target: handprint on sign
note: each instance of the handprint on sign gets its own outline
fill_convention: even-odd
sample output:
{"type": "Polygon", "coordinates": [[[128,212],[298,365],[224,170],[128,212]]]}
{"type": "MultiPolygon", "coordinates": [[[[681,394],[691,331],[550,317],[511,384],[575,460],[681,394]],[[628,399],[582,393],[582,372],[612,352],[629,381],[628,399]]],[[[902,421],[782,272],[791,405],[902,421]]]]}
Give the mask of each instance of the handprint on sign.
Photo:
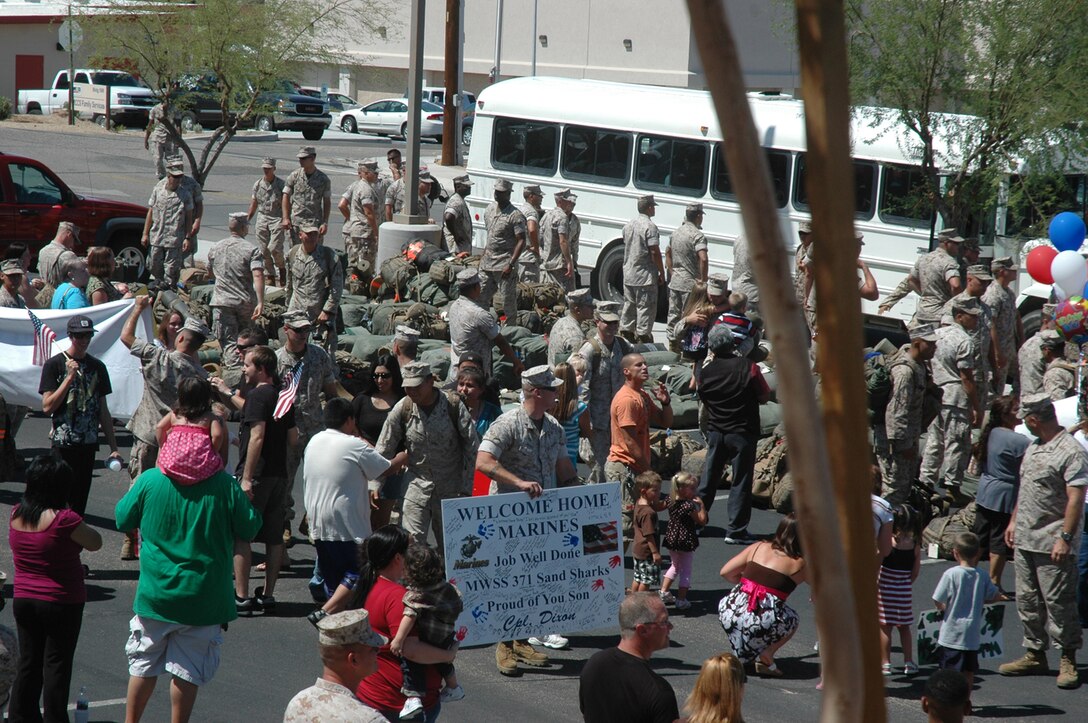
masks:
{"type": "Polygon", "coordinates": [[[481,607],[483,606],[477,606],[472,609],[471,613],[473,617],[476,622],[481,622],[486,621],[488,616],[488,612],[481,607]]]}
{"type": "Polygon", "coordinates": [[[574,547],[578,545],[580,541],[578,536],[571,533],[567,533],[564,537],[564,546],[574,547]]]}
{"type": "Polygon", "coordinates": [[[592,583],[591,588],[593,591],[604,590],[605,584],[603,579],[597,579],[592,583]]]}
{"type": "Polygon", "coordinates": [[[621,564],[622,564],[622,559],[619,555],[615,555],[610,558],[608,563],[610,568],[615,568],[621,564]]]}
{"type": "Polygon", "coordinates": [[[462,642],[467,635],[469,629],[465,626],[461,626],[455,633],[455,638],[458,642],[462,642]]]}
{"type": "Polygon", "coordinates": [[[452,577],[448,579],[449,584],[452,585],[456,586],[456,582],[457,582],[456,578],[452,578],[452,577]]]}
{"type": "Polygon", "coordinates": [[[478,527],[477,534],[485,539],[489,539],[494,533],[495,528],[493,523],[488,522],[486,523],[481,523],[478,527]]]}

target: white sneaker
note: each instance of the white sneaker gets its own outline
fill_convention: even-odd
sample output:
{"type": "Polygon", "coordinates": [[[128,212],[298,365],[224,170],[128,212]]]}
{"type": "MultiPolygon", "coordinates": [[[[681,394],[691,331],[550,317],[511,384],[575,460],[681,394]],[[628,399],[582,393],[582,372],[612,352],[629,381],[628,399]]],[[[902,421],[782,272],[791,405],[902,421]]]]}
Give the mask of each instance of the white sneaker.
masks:
{"type": "Polygon", "coordinates": [[[676,603],[676,599],[672,592],[666,591],[659,591],[659,596],[663,604],[668,605],[673,605],[676,603]]]}
{"type": "Polygon", "coordinates": [[[686,610],[691,608],[691,602],[686,599],[677,599],[675,603],[676,610],[686,610]]]}
{"type": "Polygon", "coordinates": [[[445,704],[445,703],[459,701],[465,698],[465,693],[462,686],[459,685],[453,688],[445,687],[440,694],[440,703],[445,704]]]}
{"type": "Polygon", "coordinates": [[[399,720],[405,720],[422,719],[424,710],[422,702],[419,697],[408,697],[399,714],[399,720]]]}
{"type": "Polygon", "coordinates": [[[547,647],[554,649],[563,649],[568,646],[569,640],[561,635],[555,634],[551,634],[542,638],[536,637],[531,637],[528,641],[530,645],[547,647]]]}

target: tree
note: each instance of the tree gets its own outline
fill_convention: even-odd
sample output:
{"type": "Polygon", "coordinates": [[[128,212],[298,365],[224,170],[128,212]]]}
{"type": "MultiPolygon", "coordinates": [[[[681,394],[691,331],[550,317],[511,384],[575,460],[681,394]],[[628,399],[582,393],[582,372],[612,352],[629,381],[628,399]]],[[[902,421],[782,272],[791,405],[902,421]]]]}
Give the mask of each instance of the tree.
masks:
{"type": "MultiPolygon", "coordinates": [[[[1020,173],[1026,159],[1033,172],[1061,173],[1084,148],[1088,139],[1081,116],[1088,99],[1088,77],[1082,72],[1080,43],[1088,27],[1081,0],[900,0],[893,2],[846,0],[851,68],[851,93],[856,112],[876,126],[896,122],[908,131],[908,152],[918,158],[927,183],[919,184],[919,203],[962,232],[994,231],[982,225],[983,211],[993,209],[1009,173],[1020,173]]],[[[1013,211],[1022,216],[1039,216],[1038,195],[1014,188],[1009,199],[1030,205],[1013,211]]]]}
{"type": "Polygon", "coordinates": [[[189,162],[194,177],[202,186],[215,163],[233,136],[262,110],[262,93],[295,76],[305,65],[355,62],[342,50],[350,40],[377,33],[379,27],[392,27],[394,15],[392,0],[202,0],[193,4],[165,2],[135,5],[127,0],[108,0],[100,12],[87,18],[86,25],[93,57],[114,59],[119,57],[153,87],[158,99],[177,110],[185,107],[186,96],[178,91],[183,81],[198,75],[209,81],[220,112],[218,126],[197,156],[171,119],[164,124],[189,162]]]}

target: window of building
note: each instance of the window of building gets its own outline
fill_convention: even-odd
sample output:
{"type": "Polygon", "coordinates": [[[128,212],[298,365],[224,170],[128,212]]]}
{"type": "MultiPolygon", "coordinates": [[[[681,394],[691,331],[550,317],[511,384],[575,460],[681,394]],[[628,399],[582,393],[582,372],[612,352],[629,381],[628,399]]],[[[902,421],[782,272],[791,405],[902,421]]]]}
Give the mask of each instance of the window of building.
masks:
{"type": "Polygon", "coordinates": [[[493,131],[492,160],[494,168],[525,172],[540,175],[554,175],[557,167],[559,128],[557,124],[510,118],[496,118],[493,131]]]}
{"type": "Polygon", "coordinates": [[[642,189],[653,190],[692,196],[702,196],[706,192],[708,164],[708,147],[706,143],[658,136],[639,136],[636,169],[635,186],[642,189]]]}
{"type": "Polygon", "coordinates": [[[615,185],[626,185],[629,174],[632,139],[630,134],[584,127],[568,126],[564,131],[562,153],[562,173],[563,177],[615,185]]]}
{"type": "MultiPolygon", "coordinates": [[[[773,190],[777,207],[785,208],[789,198],[790,168],[792,156],[789,152],[766,149],[765,151],[771,175],[773,190]]],[[[714,170],[713,183],[711,187],[711,195],[716,198],[736,202],[737,198],[734,185],[728,170],[721,143],[715,145],[714,152],[714,170]]]]}
{"type": "MultiPolygon", "coordinates": [[[[877,167],[875,163],[860,161],[853,162],[854,175],[855,218],[862,220],[870,220],[874,215],[877,180],[877,167]]],[[[796,178],[794,190],[793,204],[799,210],[810,211],[806,184],[807,171],[806,166],[806,154],[800,152],[797,157],[796,178]]]]}

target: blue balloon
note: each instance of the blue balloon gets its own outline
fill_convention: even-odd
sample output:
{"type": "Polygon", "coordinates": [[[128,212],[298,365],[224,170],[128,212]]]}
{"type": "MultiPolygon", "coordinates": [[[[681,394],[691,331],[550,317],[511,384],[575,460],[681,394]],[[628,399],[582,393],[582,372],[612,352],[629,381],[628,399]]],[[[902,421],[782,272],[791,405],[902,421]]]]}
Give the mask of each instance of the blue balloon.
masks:
{"type": "Polygon", "coordinates": [[[1052,220],[1049,227],[1049,237],[1054,247],[1061,251],[1078,251],[1086,238],[1086,227],[1082,218],[1075,213],[1066,211],[1058,214],[1052,220]]]}

